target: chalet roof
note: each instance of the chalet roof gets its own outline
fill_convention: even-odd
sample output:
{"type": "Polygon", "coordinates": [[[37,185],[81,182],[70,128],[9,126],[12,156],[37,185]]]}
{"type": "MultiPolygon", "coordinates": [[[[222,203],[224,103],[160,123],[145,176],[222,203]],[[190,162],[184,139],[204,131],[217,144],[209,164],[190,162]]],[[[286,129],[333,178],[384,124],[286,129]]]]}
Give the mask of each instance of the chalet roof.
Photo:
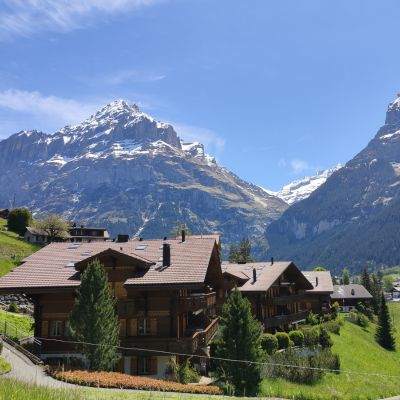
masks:
{"type": "Polygon", "coordinates": [[[246,282],[237,289],[242,292],[259,291],[267,291],[278,279],[286,270],[290,270],[295,273],[299,282],[303,285],[304,289],[311,289],[313,288],[311,284],[304,276],[294,263],[289,261],[283,261],[279,262],[274,262],[271,266],[271,262],[261,262],[241,264],[227,263],[223,263],[222,266],[223,273],[243,279],[247,277],[246,282]],[[253,281],[253,269],[256,269],[256,282],[253,281]]]}
{"type": "Polygon", "coordinates": [[[307,278],[314,288],[307,292],[314,293],[333,293],[334,289],[333,288],[333,284],[331,275],[330,271],[302,271],[303,275],[307,278]]]}
{"type": "Polygon", "coordinates": [[[124,284],[129,285],[150,285],[196,283],[204,283],[211,255],[216,242],[214,236],[198,237],[188,235],[183,243],[180,239],[160,240],[149,240],[145,241],[133,240],[125,243],[103,242],[79,243],[52,243],[25,258],[22,264],[6,275],[0,278],[0,290],[15,289],[19,290],[37,288],[68,287],[75,287],[80,285],[80,276],[74,265],[80,262],[92,258],[109,249],[136,259],[142,262],[149,270],[139,278],[128,279],[124,284]],[[162,259],[162,243],[169,243],[171,247],[171,265],[161,271],[159,267],[162,259]]]}
{"type": "Polygon", "coordinates": [[[334,291],[331,295],[331,299],[368,299],[372,298],[372,296],[363,285],[357,284],[351,284],[347,285],[334,285],[334,291]]]}

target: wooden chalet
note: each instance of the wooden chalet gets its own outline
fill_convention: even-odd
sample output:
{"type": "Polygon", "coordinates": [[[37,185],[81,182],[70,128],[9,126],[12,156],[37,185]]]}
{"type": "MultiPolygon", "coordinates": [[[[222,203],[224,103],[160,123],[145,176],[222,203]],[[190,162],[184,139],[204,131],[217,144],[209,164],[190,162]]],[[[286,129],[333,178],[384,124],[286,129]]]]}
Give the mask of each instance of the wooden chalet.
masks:
{"type": "Polygon", "coordinates": [[[359,302],[364,303],[370,305],[373,296],[371,294],[363,285],[359,284],[350,284],[346,285],[334,285],[334,291],[331,295],[331,302],[338,302],[342,310],[346,312],[350,311],[356,308],[356,307],[359,302]]]}
{"type": "Polygon", "coordinates": [[[224,287],[226,291],[232,290],[235,286],[250,300],[253,312],[256,318],[263,324],[265,331],[272,332],[279,330],[286,330],[300,322],[304,321],[311,310],[318,312],[322,311],[324,307],[329,307],[329,296],[332,291],[329,285],[330,273],[324,274],[324,279],[319,275],[315,282],[315,276],[311,273],[304,275],[293,262],[275,262],[271,259],[271,262],[246,263],[242,264],[224,263],[222,265],[224,280],[224,287]],[[328,303],[324,302],[327,298],[328,303]]]}
{"type": "MultiPolygon", "coordinates": [[[[76,290],[80,284],[80,275],[91,260],[98,259],[105,267],[117,301],[121,346],[147,349],[149,351],[121,350],[121,359],[118,370],[131,374],[164,376],[170,356],[156,351],[207,355],[209,343],[218,328],[218,319],[216,315],[216,294],[223,295],[223,285],[218,236],[187,236],[183,233],[181,238],[162,240],[131,240],[125,243],[105,242],[79,243],[52,243],[23,260],[21,265],[0,279],[0,293],[23,293],[29,296],[34,304],[35,337],[41,338],[40,357],[48,362],[64,362],[84,358],[73,345],[47,339],[69,340],[67,325],[68,317],[73,307],[76,290]]],[[[193,358],[193,362],[198,363],[201,358],[193,358]]]]}

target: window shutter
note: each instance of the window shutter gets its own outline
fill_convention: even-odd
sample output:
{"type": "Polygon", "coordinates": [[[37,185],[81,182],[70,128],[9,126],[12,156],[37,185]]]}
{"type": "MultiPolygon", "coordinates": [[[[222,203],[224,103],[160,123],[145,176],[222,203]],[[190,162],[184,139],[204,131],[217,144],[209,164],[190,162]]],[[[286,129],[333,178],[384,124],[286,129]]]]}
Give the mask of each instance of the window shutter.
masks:
{"type": "Polygon", "coordinates": [[[126,320],[124,319],[120,319],[120,337],[126,337],[126,320]]]}
{"type": "Polygon", "coordinates": [[[157,319],[155,318],[151,318],[150,321],[150,334],[153,335],[157,335],[157,319]]]}
{"type": "Polygon", "coordinates": [[[150,376],[151,375],[156,375],[157,373],[157,357],[149,357],[149,364],[148,368],[150,376]]]}
{"type": "Polygon", "coordinates": [[[41,333],[42,337],[48,337],[49,323],[48,321],[42,321],[41,329],[41,333]]]}
{"type": "Polygon", "coordinates": [[[133,375],[137,375],[138,373],[138,360],[136,356],[132,356],[131,359],[131,374],[133,375]]]}
{"type": "Polygon", "coordinates": [[[137,336],[137,319],[135,318],[129,320],[129,336],[137,336]]]}

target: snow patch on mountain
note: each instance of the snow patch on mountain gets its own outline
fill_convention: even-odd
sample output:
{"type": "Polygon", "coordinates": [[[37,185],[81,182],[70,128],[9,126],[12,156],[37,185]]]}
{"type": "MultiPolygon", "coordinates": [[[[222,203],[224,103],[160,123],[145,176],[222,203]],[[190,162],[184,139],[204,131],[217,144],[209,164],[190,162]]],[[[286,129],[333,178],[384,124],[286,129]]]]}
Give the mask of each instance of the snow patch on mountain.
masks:
{"type": "Polygon", "coordinates": [[[291,205],[307,198],[317,189],[335,172],[342,168],[342,164],[339,164],[334,167],[322,171],[318,171],[314,176],[309,176],[299,180],[294,181],[286,185],[279,191],[273,191],[266,189],[262,189],[267,193],[278,197],[285,201],[287,204],[291,205]]]}

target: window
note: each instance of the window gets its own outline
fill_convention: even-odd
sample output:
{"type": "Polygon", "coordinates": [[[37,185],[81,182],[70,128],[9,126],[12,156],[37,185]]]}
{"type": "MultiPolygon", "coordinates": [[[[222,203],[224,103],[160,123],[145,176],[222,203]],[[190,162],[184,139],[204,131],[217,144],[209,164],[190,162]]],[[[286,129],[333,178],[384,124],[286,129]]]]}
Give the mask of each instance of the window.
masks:
{"type": "Polygon", "coordinates": [[[141,335],[149,335],[150,333],[150,329],[149,322],[147,318],[140,318],[138,322],[138,334],[141,335]]]}
{"type": "Polygon", "coordinates": [[[50,336],[54,337],[58,337],[62,335],[62,326],[63,322],[61,321],[51,321],[50,328],[50,336]]]}
{"type": "Polygon", "coordinates": [[[150,367],[149,358],[147,357],[139,357],[138,360],[138,374],[140,375],[144,375],[149,374],[150,367]]]}

